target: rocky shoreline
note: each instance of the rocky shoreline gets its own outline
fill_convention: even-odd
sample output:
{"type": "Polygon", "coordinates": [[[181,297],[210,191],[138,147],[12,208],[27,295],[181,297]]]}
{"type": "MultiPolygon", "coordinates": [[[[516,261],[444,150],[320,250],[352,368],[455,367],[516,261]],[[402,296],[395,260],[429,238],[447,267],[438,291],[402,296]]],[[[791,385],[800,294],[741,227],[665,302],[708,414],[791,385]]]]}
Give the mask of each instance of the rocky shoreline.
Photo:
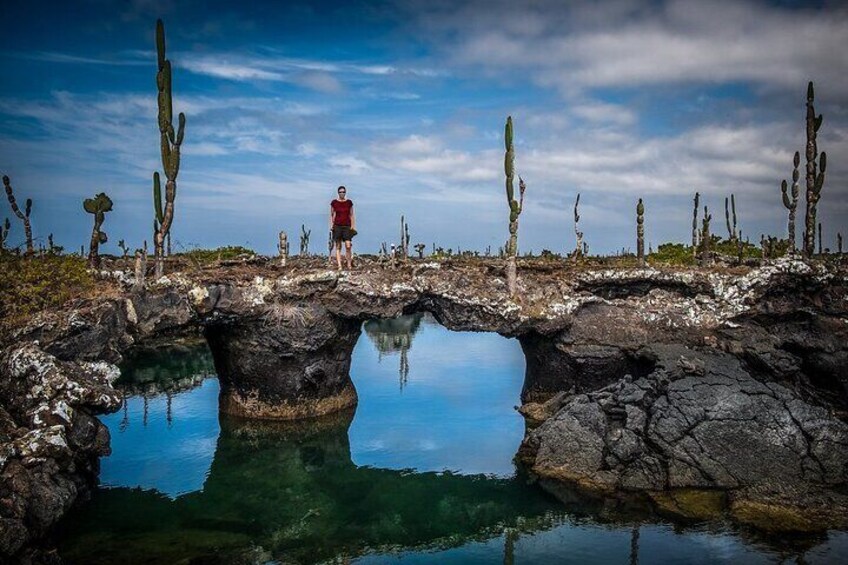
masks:
{"type": "Polygon", "coordinates": [[[60,311],[41,313],[5,339],[0,356],[0,474],[0,555],[44,562],[53,557],[32,546],[96,480],[98,457],[108,453],[108,432],[94,416],[119,409],[120,397],[110,385],[119,374],[114,364],[130,349],[151,339],[202,331],[211,346],[221,385],[221,411],[250,417],[293,418],[316,416],[356,405],[356,394],[349,377],[350,355],[365,320],[428,310],[450,330],[493,331],[519,339],[528,361],[521,410],[533,423],[518,455],[545,481],[564,481],[598,492],[627,491],[644,493],[665,509],[698,516],[718,498],[734,519],[768,529],[817,530],[848,527],[848,424],[848,283],[846,266],[803,263],[786,259],[757,269],[734,271],[683,271],[650,269],[576,270],[562,265],[528,264],[519,270],[519,299],[507,299],[503,269],[495,262],[415,262],[393,269],[370,267],[343,275],[315,266],[254,265],[171,275],[136,293],[124,273],[103,273],[124,280],[125,291],[115,296],[77,302],[60,311]]]}

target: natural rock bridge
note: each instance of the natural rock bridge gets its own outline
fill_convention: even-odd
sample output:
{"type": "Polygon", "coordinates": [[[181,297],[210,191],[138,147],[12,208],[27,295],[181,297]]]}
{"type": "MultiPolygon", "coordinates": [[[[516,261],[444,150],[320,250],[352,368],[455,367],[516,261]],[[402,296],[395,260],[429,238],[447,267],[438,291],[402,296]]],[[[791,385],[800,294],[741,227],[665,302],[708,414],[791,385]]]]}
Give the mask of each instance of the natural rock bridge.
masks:
{"type": "MultiPolygon", "coordinates": [[[[732,271],[629,269],[575,269],[541,261],[522,266],[518,300],[508,299],[501,265],[493,261],[427,263],[418,261],[394,269],[368,268],[344,275],[316,267],[244,266],[169,276],[140,293],[126,290],[40,315],[14,334],[0,354],[0,395],[7,412],[0,412],[0,431],[11,437],[3,469],[4,483],[20,489],[13,513],[0,516],[16,533],[43,534],[85,487],[81,475],[96,476],[98,456],[108,452],[108,432],[92,415],[117,409],[121,402],[109,383],[121,354],[140,342],[201,330],[210,344],[221,385],[220,411],[244,417],[282,419],[314,417],[350,408],[358,400],[349,373],[352,352],[364,320],[427,311],[450,330],[491,331],[518,339],[527,359],[521,410],[531,424],[518,454],[541,479],[568,482],[590,490],[643,492],[663,508],[691,517],[709,517],[718,503],[729,504],[733,517],[768,528],[809,529],[848,526],[848,365],[848,285],[845,266],[782,260],[761,268],[732,271]],[[706,489],[719,495],[693,506],[680,489],[706,489]],[[47,511],[38,500],[58,501],[47,511]]],[[[0,549],[11,556],[17,549],[2,543],[0,549]]]]}
{"type": "Polygon", "coordinates": [[[404,269],[374,270],[342,274],[317,268],[292,272],[244,268],[188,278],[177,275],[148,291],[110,300],[49,323],[39,319],[17,337],[41,339],[45,350],[62,359],[116,360],[132,343],[160,334],[200,327],[210,344],[221,383],[221,411],[246,417],[292,419],[324,415],[356,404],[356,393],[349,376],[350,359],[364,320],[427,311],[451,331],[492,331],[519,339],[528,364],[522,396],[523,403],[545,401],[561,391],[595,391],[630,374],[634,379],[651,373],[657,361],[649,346],[665,344],[716,348],[742,354],[748,365],[786,379],[792,371],[825,384],[825,389],[838,392],[847,384],[846,351],[835,338],[845,333],[845,280],[834,285],[834,273],[797,263],[786,262],[742,275],[642,269],[571,272],[545,265],[522,273],[520,299],[509,300],[496,266],[415,263],[404,269]],[[784,334],[766,328],[780,323],[784,334]],[[834,333],[825,332],[822,324],[832,324],[834,333]]]}

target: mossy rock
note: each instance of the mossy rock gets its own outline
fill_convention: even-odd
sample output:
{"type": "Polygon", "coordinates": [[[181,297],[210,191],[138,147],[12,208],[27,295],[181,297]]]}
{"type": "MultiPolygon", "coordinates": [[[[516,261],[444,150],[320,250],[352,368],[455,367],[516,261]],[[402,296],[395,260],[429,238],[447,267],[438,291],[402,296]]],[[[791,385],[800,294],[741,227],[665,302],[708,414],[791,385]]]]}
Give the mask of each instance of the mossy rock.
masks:
{"type": "Polygon", "coordinates": [[[677,489],[670,491],[651,492],[649,495],[657,507],[658,512],[688,519],[697,520],[714,520],[720,518],[727,507],[727,499],[725,491],[697,489],[677,489]]]}

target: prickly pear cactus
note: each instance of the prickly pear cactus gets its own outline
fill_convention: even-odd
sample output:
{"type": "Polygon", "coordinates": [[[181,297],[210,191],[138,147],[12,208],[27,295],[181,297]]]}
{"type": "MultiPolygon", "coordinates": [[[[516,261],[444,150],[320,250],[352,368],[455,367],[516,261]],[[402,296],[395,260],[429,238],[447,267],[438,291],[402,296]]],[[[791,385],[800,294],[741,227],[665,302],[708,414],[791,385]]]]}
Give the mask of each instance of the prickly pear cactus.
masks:
{"type": "Polygon", "coordinates": [[[84,210],[94,216],[94,225],[91,237],[88,259],[89,267],[96,268],[100,267],[99,244],[105,244],[108,240],[108,236],[101,228],[105,218],[105,214],[113,209],[113,201],[104,193],[99,193],[93,198],[85,199],[83,203],[84,210]]]}

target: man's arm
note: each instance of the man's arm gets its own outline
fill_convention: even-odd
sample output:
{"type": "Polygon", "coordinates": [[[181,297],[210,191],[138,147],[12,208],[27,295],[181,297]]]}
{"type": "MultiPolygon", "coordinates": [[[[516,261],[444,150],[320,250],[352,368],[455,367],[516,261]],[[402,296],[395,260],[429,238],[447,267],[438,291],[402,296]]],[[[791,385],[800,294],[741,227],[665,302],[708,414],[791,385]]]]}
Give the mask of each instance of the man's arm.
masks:
{"type": "Polygon", "coordinates": [[[330,205],[329,228],[331,231],[333,226],[335,217],[335,210],[332,205],[332,202],[330,205]]]}
{"type": "Polygon", "coordinates": [[[355,217],[353,205],[351,204],[350,214],[351,222],[351,229],[355,229],[355,217]]]}

